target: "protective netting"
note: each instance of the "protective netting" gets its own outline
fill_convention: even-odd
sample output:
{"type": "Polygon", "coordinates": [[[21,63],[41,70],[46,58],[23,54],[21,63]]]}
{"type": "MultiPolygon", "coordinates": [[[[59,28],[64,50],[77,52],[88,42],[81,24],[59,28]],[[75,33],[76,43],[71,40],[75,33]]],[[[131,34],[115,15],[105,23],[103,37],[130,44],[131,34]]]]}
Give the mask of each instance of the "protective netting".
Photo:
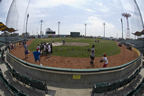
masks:
{"type": "Polygon", "coordinates": [[[129,4],[124,3],[127,1],[123,0],[120,1],[122,1],[123,9],[124,7],[124,12],[126,12],[130,14],[131,16],[129,18],[129,26],[130,28],[129,33],[128,33],[127,32],[127,28],[124,29],[126,33],[127,34],[131,35],[130,36],[130,37],[134,37],[135,36],[131,34],[137,31],[142,31],[144,25],[143,24],[143,20],[140,8],[139,4],[138,4],[137,0],[128,0],[129,4]]]}
{"type": "Polygon", "coordinates": [[[144,25],[143,26],[143,21],[141,11],[138,4],[136,0],[131,0],[133,1],[132,4],[134,8],[133,15],[131,22],[131,24],[134,32],[135,31],[141,31],[142,30],[144,25]]]}
{"type": "Polygon", "coordinates": [[[6,25],[11,28],[14,28],[18,30],[18,25],[19,15],[17,7],[17,0],[13,0],[10,6],[7,16],[6,21],[6,25]]]}
{"type": "MultiPolygon", "coordinates": [[[[139,2],[137,5],[136,2],[134,2],[138,0],[124,0],[117,1],[111,0],[111,1],[115,4],[119,4],[118,8],[117,5],[113,6],[114,7],[110,12],[112,13],[108,14],[107,13],[103,15],[101,14],[109,10],[111,8],[108,8],[107,10],[105,6],[109,7],[111,6],[111,2],[104,1],[106,2],[104,3],[103,4],[103,0],[99,0],[99,6],[103,8],[103,9],[100,10],[101,12],[94,14],[92,14],[91,18],[88,19],[91,24],[92,22],[91,26],[89,23],[88,26],[90,31],[89,32],[89,34],[93,35],[91,29],[96,27],[93,26],[99,25],[96,23],[102,23],[106,21],[110,22],[111,24],[115,25],[114,27],[118,27],[117,28],[119,33],[121,32],[121,26],[120,21],[121,17],[123,19],[124,27],[124,37],[128,36],[127,35],[127,23],[126,18],[121,15],[123,13],[127,13],[131,14],[131,17],[129,17],[130,37],[135,37],[131,34],[137,31],[141,31],[143,28],[142,17],[140,13],[139,2]],[[122,2],[122,5],[119,5],[120,1],[122,2]],[[96,15],[100,15],[101,16],[100,18],[96,15]],[[115,16],[114,17],[113,19],[111,15],[115,16]],[[122,12],[118,12],[119,9],[122,12]],[[112,22],[110,20],[114,20],[112,22]],[[116,3],[113,2],[118,2],[116,3]],[[104,4],[105,4],[107,5],[103,5],[104,4]],[[93,17],[96,16],[98,17],[93,17]],[[94,21],[95,19],[95,23],[94,21]],[[119,23],[118,21],[119,19],[119,23]],[[114,9],[116,10],[113,10],[114,9]],[[113,12],[114,11],[116,12],[113,12]],[[89,27],[90,26],[92,27],[89,27]],[[91,31],[91,33],[90,32],[91,31]]],[[[34,4],[30,4],[31,7],[29,11],[28,9],[30,0],[23,0],[21,1],[17,0],[13,0],[10,7],[7,15],[6,24],[8,27],[12,27],[18,30],[21,30],[21,32],[26,32],[26,24],[27,14],[30,14],[30,17],[34,17],[30,19],[28,26],[38,26],[40,25],[39,22],[40,21],[42,16],[46,16],[48,17],[43,17],[48,21],[53,21],[52,23],[57,21],[59,18],[62,19],[62,21],[66,20],[69,16],[67,13],[67,18],[61,18],[59,17],[63,17],[63,14],[59,14],[58,13],[58,11],[52,10],[54,8],[48,8],[51,7],[48,3],[46,7],[45,4],[46,3],[39,3],[39,5],[35,6],[34,4]],[[52,14],[51,12],[53,12],[55,11],[54,15],[57,14],[58,16],[54,18],[52,15],[48,15],[47,13],[52,14]],[[24,8],[22,9],[25,11],[20,11],[22,6],[20,6],[25,4],[22,2],[27,2],[24,8]],[[47,12],[45,12],[45,11],[47,7],[47,12]],[[44,4],[44,5],[40,5],[40,4],[44,4]],[[44,6],[44,8],[42,7],[44,6]],[[44,12],[46,13],[43,13],[44,12]]],[[[63,26],[64,30],[63,31],[71,32],[70,31],[71,30],[68,25],[71,25],[68,23],[66,27],[63,26]],[[67,30],[66,28],[67,26],[67,30]],[[69,30],[68,29],[69,27],[69,30]]],[[[39,30],[38,27],[36,28],[32,27],[27,31],[32,32],[34,29],[34,31],[38,31],[39,30]]],[[[53,30],[57,30],[57,26],[52,24],[53,30]]],[[[107,35],[111,36],[109,34],[113,34],[114,33],[109,33],[113,31],[111,29],[107,35]]],[[[80,24],[75,24],[82,28],[84,26],[80,26],[80,24]]],[[[40,0],[36,0],[31,2],[35,3],[33,2],[37,2],[40,0]]],[[[108,24],[106,24],[106,32],[108,28],[107,29],[108,24]]],[[[87,11],[92,12],[92,10],[88,10],[87,8],[87,11]]],[[[103,27],[100,28],[100,27],[96,30],[102,29],[103,27]]],[[[91,4],[91,6],[94,6],[96,4],[91,4]]],[[[47,2],[52,2],[49,0],[47,0],[47,2]]],[[[114,26],[110,26],[109,29],[113,27],[114,26]]],[[[82,33],[83,29],[80,29],[80,30],[82,33]]],[[[68,20],[70,20],[69,18],[67,21],[66,23],[69,22],[68,20]]],[[[90,2],[92,0],[86,0],[90,2]]],[[[61,8],[57,7],[60,8],[56,10],[62,9],[61,8]]],[[[74,27],[78,29],[80,28],[78,28],[74,26],[74,27]]],[[[81,23],[83,22],[79,22],[77,23],[81,23]]],[[[100,33],[102,30],[99,31],[99,32],[100,33]]],[[[63,13],[65,12],[60,11],[63,13]]],[[[45,24],[49,25],[48,23],[45,24]]],[[[144,13],[141,14],[144,15],[144,13]]],[[[117,30],[113,30],[115,31],[117,31],[117,30]]],[[[144,1],[142,1],[143,2],[144,4],[144,1]]],[[[45,25],[44,26],[45,28],[45,25]]]]}

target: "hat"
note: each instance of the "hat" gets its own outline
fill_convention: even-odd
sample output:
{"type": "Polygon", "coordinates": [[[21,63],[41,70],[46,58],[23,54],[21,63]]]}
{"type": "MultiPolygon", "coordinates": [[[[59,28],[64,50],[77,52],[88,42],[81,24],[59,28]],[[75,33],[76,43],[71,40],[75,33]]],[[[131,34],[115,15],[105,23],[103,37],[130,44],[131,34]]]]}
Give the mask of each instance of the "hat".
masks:
{"type": "Polygon", "coordinates": [[[40,48],[36,48],[37,52],[39,49],[40,48]]]}
{"type": "Polygon", "coordinates": [[[106,57],[106,54],[104,54],[104,57],[106,57]]]}

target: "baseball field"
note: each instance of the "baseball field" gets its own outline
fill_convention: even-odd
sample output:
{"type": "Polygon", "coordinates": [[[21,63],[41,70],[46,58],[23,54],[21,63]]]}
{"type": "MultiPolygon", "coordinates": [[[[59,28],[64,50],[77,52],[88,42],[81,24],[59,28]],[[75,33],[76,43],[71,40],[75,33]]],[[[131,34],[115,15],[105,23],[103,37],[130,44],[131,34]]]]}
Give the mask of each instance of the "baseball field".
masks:
{"type": "Polygon", "coordinates": [[[115,41],[107,40],[98,39],[90,38],[50,38],[48,39],[37,39],[33,40],[30,46],[29,45],[29,50],[31,51],[35,51],[37,46],[39,46],[37,45],[43,42],[50,43],[60,44],[58,45],[60,46],[53,46],[53,54],[51,55],[56,56],[73,57],[89,57],[90,51],[89,51],[92,45],[95,45],[95,56],[98,57],[102,56],[105,52],[108,56],[116,55],[114,54],[118,54],[120,53],[120,49],[117,45],[115,41]],[[65,42],[65,43],[63,46],[62,41],[63,39],[65,42]]]}
{"type": "Polygon", "coordinates": [[[127,47],[123,45],[122,47],[117,46],[117,42],[116,41],[106,40],[91,38],[50,38],[46,39],[33,39],[28,41],[27,43],[29,50],[28,58],[26,59],[25,60],[24,47],[21,45],[17,46],[16,48],[10,51],[13,55],[25,61],[29,62],[33,64],[38,64],[39,66],[39,62],[35,62],[33,54],[33,51],[35,51],[38,44],[43,43],[41,42],[52,43],[53,45],[53,53],[49,56],[40,56],[40,63],[44,66],[52,67],[67,68],[82,69],[97,68],[101,68],[103,67],[103,63],[100,62],[101,58],[102,58],[104,53],[107,54],[108,60],[109,62],[107,67],[112,67],[121,65],[129,62],[137,58],[138,56],[138,55],[134,50],[130,50],[126,48],[127,47]],[[89,51],[93,44],[95,45],[95,53],[94,66],[91,66],[90,61],[90,51],[89,51]],[[62,43],[63,39],[65,42],[65,44],[62,43]]]}

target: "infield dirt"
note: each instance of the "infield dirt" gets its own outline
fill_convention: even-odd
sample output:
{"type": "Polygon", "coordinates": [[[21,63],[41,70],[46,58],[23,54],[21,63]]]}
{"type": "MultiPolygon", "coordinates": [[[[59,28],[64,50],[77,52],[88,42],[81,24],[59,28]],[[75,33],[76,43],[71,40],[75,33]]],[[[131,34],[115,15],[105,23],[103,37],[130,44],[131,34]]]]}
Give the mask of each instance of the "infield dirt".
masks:
{"type": "MultiPolygon", "coordinates": [[[[65,68],[82,69],[98,68],[102,68],[103,64],[103,63],[98,62],[100,61],[102,57],[95,57],[94,64],[94,66],[91,66],[90,63],[90,58],[86,58],[70,57],[53,56],[47,57],[49,56],[42,56],[40,57],[41,63],[44,66],[54,67],[65,68]]],[[[121,65],[129,62],[130,61],[131,61],[137,58],[138,56],[136,52],[134,51],[129,50],[124,46],[120,47],[121,52],[120,53],[120,54],[115,55],[111,56],[108,56],[108,60],[109,62],[107,67],[112,67],[121,65]]],[[[33,53],[31,51],[29,54],[27,59],[25,59],[24,50],[23,46],[21,45],[22,46],[18,46],[14,49],[10,51],[13,55],[21,59],[34,64],[38,64],[39,66],[39,63],[34,61],[33,53]]],[[[31,44],[32,40],[31,40],[27,42],[28,45],[31,44]]]]}

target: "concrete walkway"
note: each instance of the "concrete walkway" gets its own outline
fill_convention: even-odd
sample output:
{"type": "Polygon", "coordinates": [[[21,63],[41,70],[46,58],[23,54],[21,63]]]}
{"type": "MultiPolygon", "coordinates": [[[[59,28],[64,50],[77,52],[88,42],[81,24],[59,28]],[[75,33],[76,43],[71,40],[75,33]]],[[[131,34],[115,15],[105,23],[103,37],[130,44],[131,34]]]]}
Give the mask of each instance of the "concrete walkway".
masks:
{"type": "Polygon", "coordinates": [[[59,88],[48,86],[49,92],[49,96],[91,96],[91,90],[93,89],[73,89],[63,88],[59,88]]]}

